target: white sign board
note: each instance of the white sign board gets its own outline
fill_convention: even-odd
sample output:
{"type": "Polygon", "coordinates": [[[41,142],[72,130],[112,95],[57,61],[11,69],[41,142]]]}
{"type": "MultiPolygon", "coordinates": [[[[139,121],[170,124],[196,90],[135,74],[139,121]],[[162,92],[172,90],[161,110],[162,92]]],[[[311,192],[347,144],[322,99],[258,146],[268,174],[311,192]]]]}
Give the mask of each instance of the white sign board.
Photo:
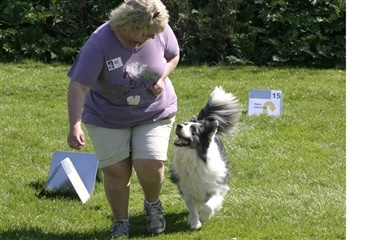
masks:
{"type": "Polygon", "coordinates": [[[73,188],[79,196],[80,200],[84,203],[89,199],[94,189],[96,179],[98,162],[95,154],[86,153],[68,152],[55,152],[52,158],[48,180],[46,184],[46,189],[54,189],[73,188]]]}
{"type": "Polygon", "coordinates": [[[275,116],[280,116],[282,112],[282,105],[283,95],[281,90],[251,90],[249,91],[248,114],[249,116],[254,115],[258,115],[265,114],[275,116]]]}

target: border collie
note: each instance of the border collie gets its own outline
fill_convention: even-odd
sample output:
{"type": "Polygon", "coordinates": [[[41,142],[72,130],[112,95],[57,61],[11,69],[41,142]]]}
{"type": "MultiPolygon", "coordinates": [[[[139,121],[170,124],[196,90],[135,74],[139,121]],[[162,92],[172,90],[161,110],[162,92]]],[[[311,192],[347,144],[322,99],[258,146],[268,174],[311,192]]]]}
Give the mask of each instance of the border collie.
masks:
{"type": "Polygon", "coordinates": [[[229,164],[224,146],[221,141],[217,136],[220,134],[230,134],[237,125],[242,112],[242,107],[234,95],[230,93],[226,93],[221,87],[216,87],[212,93],[205,107],[201,109],[198,115],[193,117],[190,121],[177,125],[175,131],[178,138],[174,143],[174,156],[170,168],[170,180],[177,185],[188,210],[190,214],[189,223],[191,230],[200,229],[202,224],[210,219],[214,213],[220,209],[225,196],[229,189],[229,181],[230,177],[229,164]]]}

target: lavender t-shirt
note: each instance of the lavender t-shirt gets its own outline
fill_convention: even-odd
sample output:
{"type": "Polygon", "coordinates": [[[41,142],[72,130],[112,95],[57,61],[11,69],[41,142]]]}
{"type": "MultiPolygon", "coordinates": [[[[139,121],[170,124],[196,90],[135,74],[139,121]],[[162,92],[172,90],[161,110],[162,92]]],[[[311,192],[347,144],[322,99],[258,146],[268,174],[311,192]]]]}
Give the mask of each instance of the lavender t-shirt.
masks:
{"type": "Polygon", "coordinates": [[[85,99],[84,108],[82,115],[82,122],[108,128],[125,128],[143,124],[147,124],[159,120],[164,119],[173,113],[177,111],[177,97],[170,79],[166,78],[164,91],[160,94],[155,96],[147,89],[151,86],[163,75],[166,62],[176,57],[179,53],[179,48],[177,40],[171,28],[167,25],[164,31],[159,34],[153,39],[149,39],[137,48],[133,49],[125,48],[120,42],[110,27],[109,21],[99,27],[90,37],[81,50],[76,60],[67,74],[71,79],[91,88],[85,99]]]}

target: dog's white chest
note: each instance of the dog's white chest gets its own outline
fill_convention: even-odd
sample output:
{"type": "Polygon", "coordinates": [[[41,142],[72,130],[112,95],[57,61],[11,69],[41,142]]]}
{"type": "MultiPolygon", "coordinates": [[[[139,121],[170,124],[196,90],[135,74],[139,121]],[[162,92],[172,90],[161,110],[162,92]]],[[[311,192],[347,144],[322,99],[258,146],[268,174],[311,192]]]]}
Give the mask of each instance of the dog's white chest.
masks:
{"type": "Polygon", "coordinates": [[[175,147],[175,152],[172,164],[173,170],[175,170],[179,180],[178,185],[184,195],[190,196],[200,201],[205,201],[210,194],[221,189],[219,188],[228,188],[228,186],[220,186],[219,183],[224,178],[227,173],[227,170],[225,162],[221,160],[220,154],[216,151],[209,155],[207,165],[203,160],[198,157],[197,153],[194,149],[175,147]]]}

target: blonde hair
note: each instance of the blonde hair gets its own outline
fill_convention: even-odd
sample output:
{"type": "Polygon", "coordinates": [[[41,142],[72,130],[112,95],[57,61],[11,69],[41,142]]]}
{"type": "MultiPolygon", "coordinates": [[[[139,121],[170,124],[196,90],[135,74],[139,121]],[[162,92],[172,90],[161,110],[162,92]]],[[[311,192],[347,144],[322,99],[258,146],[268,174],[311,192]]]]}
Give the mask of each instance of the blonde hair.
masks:
{"type": "Polygon", "coordinates": [[[142,35],[152,32],[158,33],[163,31],[168,23],[169,15],[167,10],[164,4],[159,0],[126,0],[115,9],[111,11],[110,16],[110,25],[112,29],[124,33],[130,30],[136,30],[140,31],[142,35]]]}

